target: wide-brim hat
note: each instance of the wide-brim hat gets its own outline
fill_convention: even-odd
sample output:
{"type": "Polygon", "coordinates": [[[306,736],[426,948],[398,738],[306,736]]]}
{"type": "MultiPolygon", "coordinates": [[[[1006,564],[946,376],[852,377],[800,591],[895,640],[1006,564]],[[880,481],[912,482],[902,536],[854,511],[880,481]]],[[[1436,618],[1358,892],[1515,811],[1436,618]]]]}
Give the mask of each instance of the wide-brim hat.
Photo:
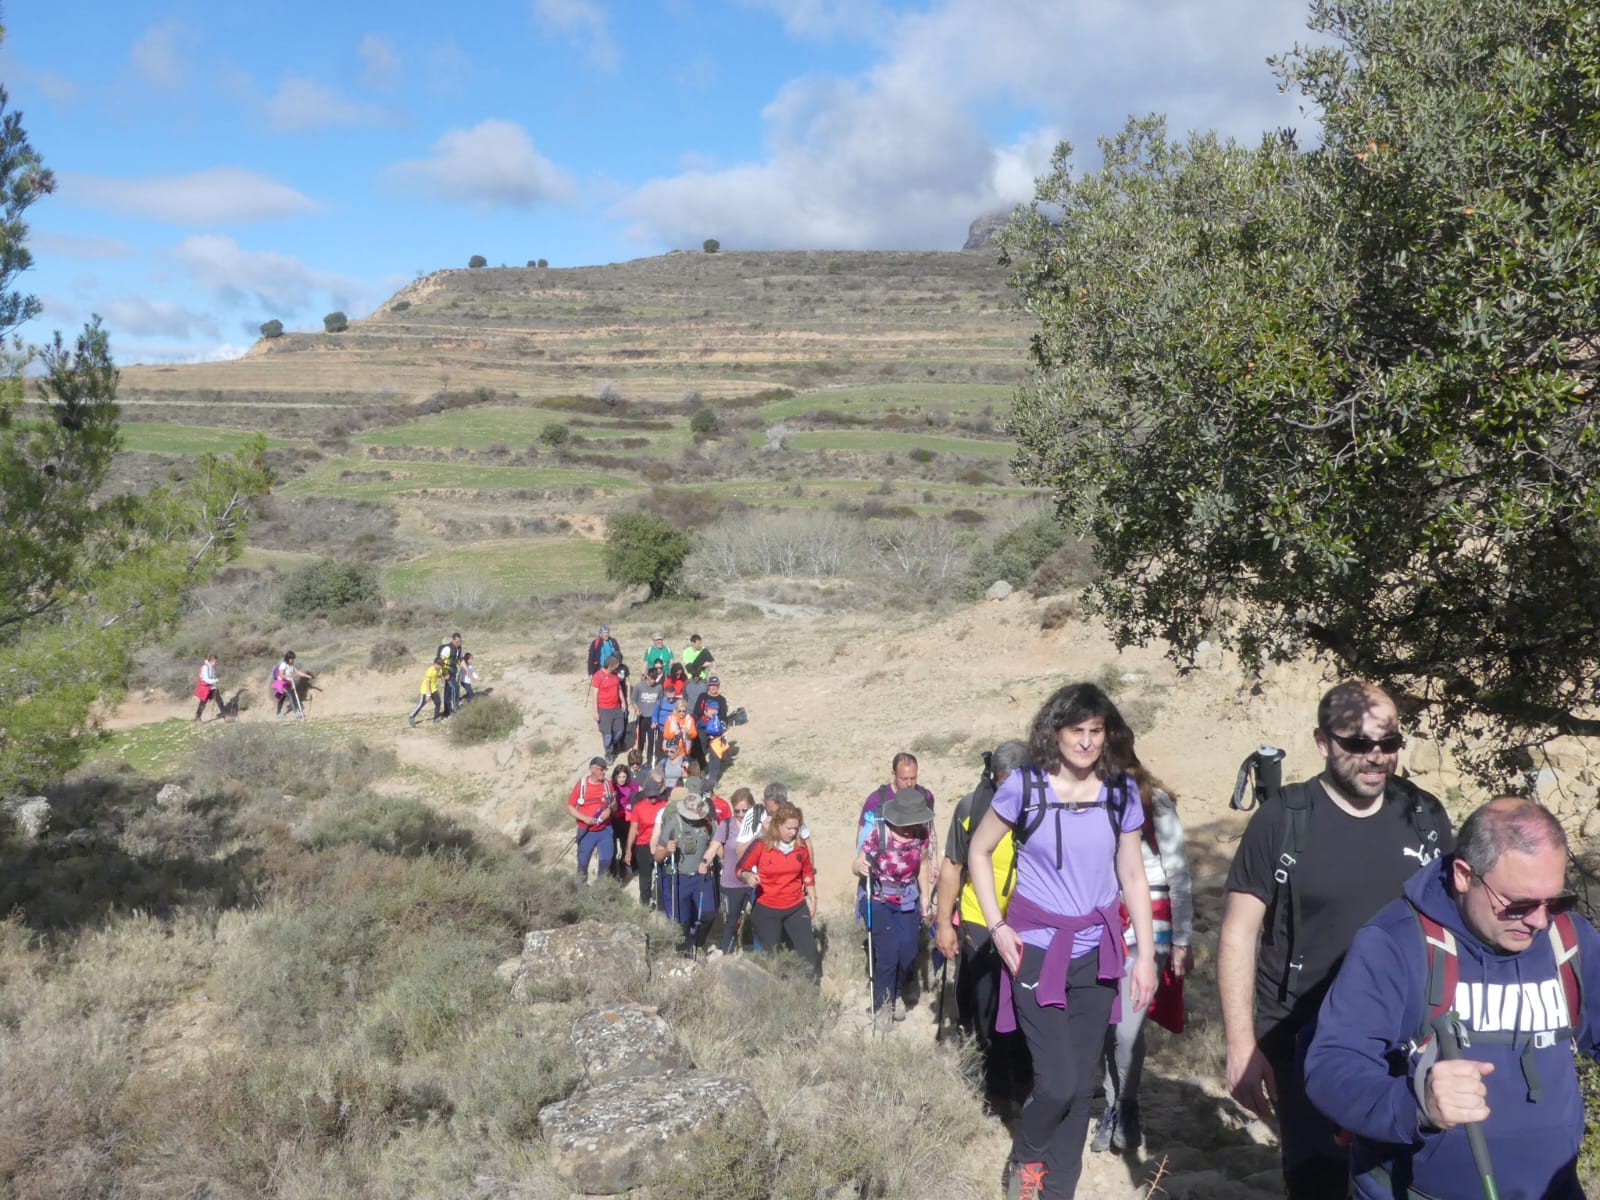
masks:
{"type": "Polygon", "coordinates": [[[705,798],[695,793],[688,793],[677,801],[677,813],[681,819],[692,821],[702,821],[708,819],[710,812],[710,806],[705,798]]]}
{"type": "Polygon", "coordinates": [[[883,820],[891,826],[902,827],[912,827],[930,823],[935,815],[923,793],[915,788],[899,789],[880,810],[883,820]]]}

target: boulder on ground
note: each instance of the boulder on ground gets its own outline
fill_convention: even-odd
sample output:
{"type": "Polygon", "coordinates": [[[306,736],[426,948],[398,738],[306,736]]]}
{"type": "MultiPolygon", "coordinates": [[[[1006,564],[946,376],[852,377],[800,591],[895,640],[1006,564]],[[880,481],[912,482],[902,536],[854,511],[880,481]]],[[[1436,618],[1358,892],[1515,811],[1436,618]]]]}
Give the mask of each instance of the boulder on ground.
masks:
{"type": "Polygon", "coordinates": [[[30,842],[39,840],[48,828],[52,813],[48,799],[42,796],[8,798],[0,801],[0,814],[10,819],[20,832],[24,841],[30,842]]]}
{"type": "Polygon", "coordinates": [[[558,989],[566,981],[581,981],[589,992],[599,992],[599,999],[628,995],[640,980],[649,976],[648,938],[642,929],[586,920],[573,925],[529,932],[525,938],[521,969],[512,973],[512,995],[519,1000],[535,999],[535,989],[558,989]]]}
{"type": "Polygon", "coordinates": [[[1005,580],[997,580],[989,586],[985,593],[985,597],[990,600],[1002,600],[1011,595],[1014,590],[1011,584],[1005,580]]]}
{"type": "Polygon", "coordinates": [[[165,808],[180,810],[186,809],[193,800],[192,794],[178,784],[168,783],[159,790],[155,798],[158,806],[165,808]]]}
{"type": "Polygon", "coordinates": [[[694,1157],[708,1139],[717,1139],[726,1120],[768,1122],[748,1083],[700,1071],[673,1071],[665,1074],[620,1080],[582,1091],[568,1100],[543,1108],[538,1118],[553,1168],[576,1190],[589,1195],[614,1195],[644,1185],[670,1165],[694,1157]]]}
{"type": "Polygon", "coordinates": [[[635,585],[620,592],[610,604],[608,609],[612,613],[622,613],[649,602],[652,595],[651,586],[647,583],[635,585]]]}
{"type": "Polygon", "coordinates": [[[694,1061],[655,1007],[622,1005],[585,1012],[574,1021],[570,1033],[571,1041],[583,1066],[587,1086],[596,1087],[621,1080],[659,1074],[674,1070],[686,1071],[694,1069],[694,1061]]]}

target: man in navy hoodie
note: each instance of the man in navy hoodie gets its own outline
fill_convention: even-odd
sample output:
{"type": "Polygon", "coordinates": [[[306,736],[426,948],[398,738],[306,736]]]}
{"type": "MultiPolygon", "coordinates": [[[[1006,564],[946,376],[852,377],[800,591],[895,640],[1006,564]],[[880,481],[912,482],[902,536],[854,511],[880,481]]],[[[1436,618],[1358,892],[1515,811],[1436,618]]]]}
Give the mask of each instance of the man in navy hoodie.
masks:
{"type": "Polygon", "coordinates": [[[1583,1105],[1569,1040],[1594,1057],[1600,1035],[1600,938],[1589,921],[1575,914],[1568,928],[1578,952],[1565,972],[1557,965],[1561,923],[1551,937],[1554,915],[1571,908],[1574,897],[1565,890],[1567,839],[1557,819],[1533,800],[1504,796],[1479,808],[1461,828],[1456,852],[1417,873],[1397,899],[1359,931],[1320,1012],[1306,1062],[1307,1089],[1313,1103],[1354,1137],[1350,1159],[1357,1197],[1469,1197],[1484,1194],[1464,1126],[1480,1121],[1503,1200],[1582,1200],[1575,1164],[1584,1126],[1583,1105]],[[1420,1037],[1429,1017],[1429,959],[1419,913],[1444,928],[1437,941],[1454,943],[1458,984],[1446,998],[1459,1023],[1462,1059],[1438,1059],[1437,1038],[1420,1037]],[[1569,987],[1580,993],[1582,1012],[1570,1012],[1569,987]]]}

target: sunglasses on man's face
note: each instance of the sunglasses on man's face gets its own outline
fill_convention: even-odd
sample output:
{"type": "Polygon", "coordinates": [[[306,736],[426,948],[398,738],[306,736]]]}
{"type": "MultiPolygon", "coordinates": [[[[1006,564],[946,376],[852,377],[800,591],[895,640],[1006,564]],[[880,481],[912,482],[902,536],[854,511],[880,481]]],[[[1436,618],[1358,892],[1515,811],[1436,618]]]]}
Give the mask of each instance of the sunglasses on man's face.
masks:
{"type": "Polygon", "coordinates": [[[1499,921],[1516,921],[1525,919],[1541,908],[1552,918],[1569,911],[1575,906],[1577,898],[1574,893],[1564,892],[1550,898],[1540,899],[1509,900],[1499,894],[1482,875],[1477,875],[1478,879],[1493,902],[1499,906],[1496,916],[1499,921]]]}
{"type": "Polygon", "coordinates": [[[1405,737],[1397,732],[1375,739],[1361,735],[1343,735],[1324,729],[1324,734],[1344,751],[1352,755],[1361,756],[1369,754],[1375,749],[1384,754],[1395,754],[1405,746],[1405,737]]]}

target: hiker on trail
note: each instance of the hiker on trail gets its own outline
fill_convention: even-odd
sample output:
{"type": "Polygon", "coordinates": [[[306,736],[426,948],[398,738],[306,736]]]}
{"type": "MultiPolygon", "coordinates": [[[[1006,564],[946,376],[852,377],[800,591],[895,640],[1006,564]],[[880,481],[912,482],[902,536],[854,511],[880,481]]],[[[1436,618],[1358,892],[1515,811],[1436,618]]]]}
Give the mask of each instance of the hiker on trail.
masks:
{"type": "Polygon", "coordinates": [[[656,748],[654,761],[659,762],[665,758],[662,741],[666,724],[673,714],[679,700],[683,699],[688,678],[681,662],[674,662],[662,680],[662,688],[654,716],[656,748]]]}
{"type": "MultiPolygon", "coordinates": [[[[958,1025],[975,1040],[983,1060],[985,1104],[991,1112],[1005,1117],[1021,1107],[1031,1089],[1032,1070],[1025,1039],[1019,1030],[999,1035],[995,1030],[1003,968],[966,869],[971,833],[987,812],[995,792],[1015,771],[1027,764],[1028,746],[1021,740],[1002,742],[988,757],[980,784],[957,805],[950,824],[937,889],[936,944],[942,955],[957,962],[956,995],[958,1025]],[[959,899],[959,927],[955,922],[959,899]]],[[[998,910],[1004,916],[1015,880],[1013,835],[1007,830],[991,855],[998,910]]]]}
{"type": "Polygon", "coordinates": [[[419,701],[408,716],[408,726],[416,727],[417,717],[431,698],[433,705],[432,723],[437,724],[441,719],[441,699],[446,669],[443,659],[437,656],[426,671],[419,686],[419,701]]]}
{"type": "Polygon", "coordinates": [[[614,846],[614,856],[612,862],[612,874],[620,880],[627,879],[628,865],[626,851],[628,824],[639,786],[634,780],[632,762],[625,764],[618,763],[610,774],[611,789],[614,802],[611,824],[614,846]]]}
{"type": "Polygon", "coordinates": [[[715,844],[710,801],[693,789],[685,788],[673,791],[674,799],[657,823],[652,842],[652,854],[663,866],[668,894],[661,907],[680,927],[683,936],[676,950],[690,956],[701,948],[716,917],[715,880],[715,844]]]}
{"type": "Polygon", "coordinates": [[[930,828],[934,813],[917,788],[898,790],[880,810],[881,819],[869,832],[853,864],[854,873],[867,883],[870,908],[867,924],[871,932],[873,993],[870,1009],[875,1018],[882,1007],[890,1006],[894,1023],[906,1020],[903,991],[920,951],[922,928],[931,918],[936,859],[931,849],[930,828]]]}
{"type": "Polygon", "coordinates": [[[678,656],[678,661],[685,669],[686,676],[694,676],[697,666],[704,672],[714,661],[714,657],[704,645],[701,635],[697,633],[691,636],[688,644],[678,656]]]}
{"type": "Polygon", "coordinates": [[[476,669],[473,663],[473,655],[469,652],[464,652],[461,657],[461,664],[457,679],[458,688],[460,695],[460,704],[465,704],[473,699],[476,691],[477,677],[476,669]]]}
{"type": "Polygon", "coordinates": [[[218,669],[219,657],[213,653],[208,656],[199,667],[194,694],[198,702],[194,719],[195,723],[201,723],[207,703],[214,701],[217,709],[218,719],[226,719],[226,712],[221,695],[218,669]]]}
{"type": "MultiPolygon", "coordinates": [[[[865,799],[858,820],[856,847],[858,852],[872,828],[880,821],[880,809],[899,791],[910,788],[920,792],[931,810],[934,806],[934,796],[930,789],[918,786],[918,763],[915,755],[904,751],[895,754],[891,761],[891,777],[889,782],[873,790],[865,799]]],[[[867,885],[864,879],[858,886],[856,906],[857,924],[866,924],[867,885]]],[[[935,838],[930,849],[937,860],[938,847],[935,838]]]]}
{"type": "Polygon", "coordinates": [[[652,635],[651,645],[646,651],[643,657],[644,666],[647,672],[653,668],[658,668],[663,676],[674,661],[673,652],[666,646],[663,634],[657,633],[652,635]]]}
{"type": "Polygon", "coordinates": [[[666,768],[666,777],[670,783],[681,777],[685,763],[697,733],[697,727],[685,701],[680,699],[675,702],[673,712],[663,727],[661,742],[663,764],[666,768]]]}
{"type": "Polygon", "coordinates": [[[1135,943],[1131,926],[1125,932],[1128,968],[1122,982],[1120,1019],[1107,1032],[1102,1056],[1106,1107],[1091,1140],[1091,1150],[1121,1154],[1133,1153],[1144,1143],[1139,1094],[1145,1051],[1144,1021],[1148,1015],[1175,1032],[1181,1032],[1181,982],[1192,964],[1190,947],[1193,923],[1192,891],[1183,830],[1173,795],[1137,758],[1131,729],[1116,750],[1137,785],[1144,818],[1140,847],[1151,897],[1157,994],[1150,1006],[1134,1009],[1129,993],[1132,968],[1149,951],[1135,943]],[[1164,1015],[1161,1000],[1173,997],[1174,1014],[1164,1015]]]}
{"type": "Polygon", "coordinates": [[[458,711],[460,706],[459,679],[460,670],[465,658],[461,634],[458,630],[446,641],[440,644],[436,655],[446,668],[443,680],[443,717],[448,717],[458,711]]]}
{"type": "MultiPolygon", "coordinates": [[[[1022,1029],[1033,1063],[1034,1087],[1014,1128],[1012,1156],[1008,1168],[1008,1196],[1022,1200],[1073,1197],[1081,1170],[1092,1096],[1108,1022],[1118,1017],[1118,987],[1125,970],[1119,888],[1139,945],[1153,945],[1151,905],[1139,842],[1143,816],[1136,787],[1116,749],[1125,722],[1107,694],[1090,682],[1062,686],[1040,707],[1029,730],[1029,764],[1010,774],[971,836],[968,871],[985,921],[1004,966],[997,1030],[1022,1029]],[[1005,914],[1001,914],[994,879],[994,852],[1007,830],[1013,831],[1017,881],[1005,914]]],[[[1134,1009],[1144,1009],[1155,992],[1156,976],[1153,956],[1136,961],[1128,988],[1134,1009]]]]}
{"type": "Polygon", "coordinates": [[[1359,930],[1320,1009],[1305,1065],[1310,1100],[1353,1138],[1350,1160],[1356,1198],[1491,1196],[1483,1176],[1487,1171],[1505,1200],[1582,1200],[1576,1161],[1585,1130],[1585,1107],[1572,1051],[1600,1059],[1600,939],[1589,919],[1571,911],[1577,899],[1566,887],[1568,841],[1559,820],[1533,800],[1507,796],[1489,801],[1465,820],[1454,852],[1416,872],[1393,900],[1359,930]]]}
{"type": "Polygon", "coordinates": [[[667,804],[665,784],[659,773],[653,770],[642,776],[629,819],[629,829],[625,850],[635,870],[639,889],[639,902],[643,908],[652,905],[652,883],[655,872],[655,864],[650,848],[659,816],[667,804]]]}
{"type": "Polygon", "coordinates": [[[591,678],[604,667],[608,660],[615,655],[620,662],[623,657],[620,645],[611,635],[608,625],[600,625],[596,638],[588,646],[587,661],[587,673],[591,678]]]}
{"type": "MultiPolygon", "coordinates": [[[[774,781],[765,786],[761,805],[755,806],[745,817],[738,835],[741,858],[745,849],[763,835],[779,806],[789,803],[789,793],[785,783],[774,781]]],[[[799,831],[799,839],[815,862],[815,855],[809,829],[802,821],[799,831]]]]}
{"type": "Polygon", "coordinates": [[[602,744],[601,753],[609,760],[621,752],[625,727],[624,686],[618,674],[621,663],[620,657],[614,654],[591,677],[591,692],[596,722],[602,744]]]}
{"type": "Polygon", "coordinates": [[[817,901],[814,868],[810,852],[800,840],[803,817],[800,809],[784,801],[776,805],[763,835],[746,850],[739,863],[740,879],[755,891],[751,920],[756,941],[764,950],[777,951],[786,940],[797,954],[810,965],[814,980],[821,982],[821,961],[813,930],[817,901]]]}
{"type": "Polygon", "coordinates": [[[567,803],[568,811],[577,824],[577,880],[580,885],[587,885],[590,859],[597,857],[597,879],[605,877],[611,869],[615,847],[611,824],[616,802],[606,773],[607,761],[597,755],[590,760],[586,774],[574,784],[567,803]]]}
{"type": "Polygon", "coordinates": [[[654,762],[659,740],[659,729],[655,721],[655,714],[663,693],[662,682],[663,668],[658,664],[653,664],[648,667],[644,678],[634,685],[630,698],[635,720],[635,736],[634,747],[641,755],[645,762],[654,762]]]}
{"type": "Polygon", "coordinates": [[[728,726],[729,703],[722,693],[720,678],[713,675],[707,680],[707,691],[691,711],[696,723],[698,735],[695,745],[695,756],[705,769],[705,776],[713,787],[722,774],[723,758],[728,748],[725,736],[728,726]]]}
{"type": "Polygon", "coordinates": [[[1232,1096],[1252,1112],[1277,1121],[1286,1187],[1290,1200],[1346,1197],[1348,1190],[1347,1152],[1336,1142],[1337,1129],[1306,1100],[1299,1034],[1310,1024],[1357,929],[1400,893],[1407,880],[1422,866],[1454,847],[1449,820],[1438,800],[1395,776],[1403,740],[1393,699],[1372,684],[1349,680],[1329,690],[1318,705],[1315,741],[1325,763],[1320,775],[1264,799],[1242,836],[1228,877],[1218,952],[1218,976],[1226,1043],[1226,1078],[1232,1096]]]}
{"type": "Polygon", "coordinates": [[[272,689],[276,697],[276,716],[280,719],[289,714],[285,710],[286,706],[299,720],[305,717],[302,680],[308,685],[315,675],[298,669],[294,650],[288,650],[273,672],[272,689]]]}
{"type": "Polygon", "coordinates": [[[713,950],[712,955],[731,954],[737,949],[741,921],[754,891],[739,877],[738,869],[742,848],[739,843],[740,829],[755,807],[754,795],[749,788],[741,787],[731,795],[729,818],[718,822],[715,835],[718,846],[721,866],[720,883],[720,904],[724,921],[720,947],[713,950]]]}

